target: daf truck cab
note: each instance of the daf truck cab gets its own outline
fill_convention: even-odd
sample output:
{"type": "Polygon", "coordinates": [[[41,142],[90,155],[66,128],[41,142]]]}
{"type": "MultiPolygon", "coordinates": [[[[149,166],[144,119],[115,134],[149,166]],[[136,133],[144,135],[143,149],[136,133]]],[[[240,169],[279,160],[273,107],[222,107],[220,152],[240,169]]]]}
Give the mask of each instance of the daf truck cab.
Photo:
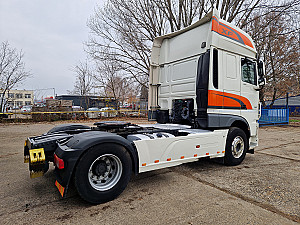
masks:
{"type": "Polygon", "coordinates": [[[194,24],[182,30],[156,38],[153,43],[150,72],[148,104],[149,108],[148,119],[158,122],[153,124],[139,125],[117,121],[104,121],[96,122],[94,127],[76,124],[64,124],[55,127],[48,132],[39,136],[26,138],[24,150],[24,160],[28,162],[31,177],[37,177],[43,175],[48,169],[50,161],[55,165],[56,185],[62,197],[66,196],[71,180],[74,180],[74,184],[80,196],[86,201],[97,204],[112,200],[122,193],[129,181],[132,173],[136,174],[196,161],[203,157],[218,158],[226,165],[238,165],[243,161],[247,152],[253,153],[258,143],[257,133],[260,110],[258,91],[264,83],[263,75],[264,71],[263,63],[258,63],[256,57],[256,50],[250,36],[240,29],[225,21],[221,20],[217,10],[214,10],[194,24]]]}
{"type": "Polygon", "coordinates": [[[220,19],[217,9],[212,12],[199,21],[189,27],[174,33],[159,37],[154,40],[151,62],[149,100],[149,119],[163,123],[178,122],[189,124],[197,128],[214,129],[237,127],[243,130],[249,139],[250,150],[257,146],[257,138],[258,120],[260,116],[259,91],[264,83],[263,76],[264,67],[260,61],[257,66],[256,50],[250,36],[240,29],[229,23],[220,19]],[[181,103],[182,107],[178,107],[181,103]]]}

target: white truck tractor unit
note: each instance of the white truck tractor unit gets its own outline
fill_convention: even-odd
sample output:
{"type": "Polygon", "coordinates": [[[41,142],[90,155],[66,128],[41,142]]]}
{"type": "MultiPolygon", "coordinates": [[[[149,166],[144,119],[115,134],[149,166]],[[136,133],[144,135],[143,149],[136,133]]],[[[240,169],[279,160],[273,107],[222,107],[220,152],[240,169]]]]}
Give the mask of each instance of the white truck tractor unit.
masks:
{"type": "Polygon", "coordinates": [[[136,174],[149,171],[178,165],[189,162],[195,161],[203,157],[218,158],[228,165],[239,165],[243,160],[247,152],[253,153],[255,148],[258,144],[257,132],[260,113],[259,95],[258,91],[264,84],[264,64],[256,60],[256,51],[253,41],[245,32],[231,24],[220,19],[218,11],[214,10],[203,18],[185,29],[169,34],[155,38],[152,48],[148,103],[149,107],[148,120],[156,120],[156,124],[138,125],[125,122],[112,121],[95,123],[93,127],[76,124],[68,124],[56,126],[47,133],[36,137],[30,137],[25,141],[24,154],[25,162],[29,162],[29,166],[31,177],[41,176],[48,170],[49,162],[54,162],[56,178],[55,184],[63,197],[65,197],[71,180],[74,179],[75,186],[80,196],[87,201],[93,203],[101,203],[109,201],[120,195],[129,182],[132,172],[136,174]]]}

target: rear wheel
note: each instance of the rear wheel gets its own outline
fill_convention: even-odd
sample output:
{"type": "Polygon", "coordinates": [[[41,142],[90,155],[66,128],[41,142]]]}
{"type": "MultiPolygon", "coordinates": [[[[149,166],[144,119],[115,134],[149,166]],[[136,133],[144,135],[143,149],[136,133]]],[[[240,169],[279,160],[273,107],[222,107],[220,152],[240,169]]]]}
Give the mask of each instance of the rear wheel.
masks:
{"type": "Polygon", "coordinates": [[[87,152],[80,160],[76,169],[75,176],[75,186],[80,196],[87,201],[94,204],[103,203],[114,199],[124,191],[131,177],[132,165],[131,159],[129,153],[124,147],[114,144],[103,144],[94,147],[87,152]]]}
{"type": "Polygon", "coordinates": [[[230,128],[230,129],[227,136],[226,144],[225,155],[224,159],[225,165],[233,166],[238,165],[244,160],[246,153],[249,147],[248,139],[244,131],[243,130],[239,128],[233,127],[234,128],[230,128]]]}

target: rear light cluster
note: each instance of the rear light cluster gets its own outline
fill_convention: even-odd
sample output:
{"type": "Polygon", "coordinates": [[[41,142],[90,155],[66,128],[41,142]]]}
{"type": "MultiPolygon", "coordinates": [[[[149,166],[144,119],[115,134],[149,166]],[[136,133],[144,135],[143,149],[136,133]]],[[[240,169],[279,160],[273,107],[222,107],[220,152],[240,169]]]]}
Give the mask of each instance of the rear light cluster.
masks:
{"type": "Polygon", "coordinates": [[[64,161],[61,159],[55,154],[54,155],[54,163],[58,169],[64,169],[64,161]]]}

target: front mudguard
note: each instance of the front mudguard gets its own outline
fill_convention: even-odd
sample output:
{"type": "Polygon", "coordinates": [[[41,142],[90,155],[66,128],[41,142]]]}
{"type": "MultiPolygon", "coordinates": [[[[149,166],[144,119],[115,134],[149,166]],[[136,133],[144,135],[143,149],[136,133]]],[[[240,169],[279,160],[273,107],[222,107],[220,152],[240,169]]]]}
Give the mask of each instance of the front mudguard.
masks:
{"type": "Polygon", "coordinates": [[[64,169],[58,169],[56,166],[55,171],[56,177],[58,182],[64,189],[62,196],[65,197],[72,177],[76,168],[77,163],[84,153],[85,154],[91,148],[97,145],[105,143],[111,143],[118,144],[124,147],[130,154],[133,163],[132,167],[136,175],[138,172],[138,155],[137,151],[133,145],[126,139],[118,135],[112,133],[97,131],[90,131],[74,135],[68,142],[63,145],[58,144],[58,148],[56,149],[55,154],[64,161],[64,169]]]}

